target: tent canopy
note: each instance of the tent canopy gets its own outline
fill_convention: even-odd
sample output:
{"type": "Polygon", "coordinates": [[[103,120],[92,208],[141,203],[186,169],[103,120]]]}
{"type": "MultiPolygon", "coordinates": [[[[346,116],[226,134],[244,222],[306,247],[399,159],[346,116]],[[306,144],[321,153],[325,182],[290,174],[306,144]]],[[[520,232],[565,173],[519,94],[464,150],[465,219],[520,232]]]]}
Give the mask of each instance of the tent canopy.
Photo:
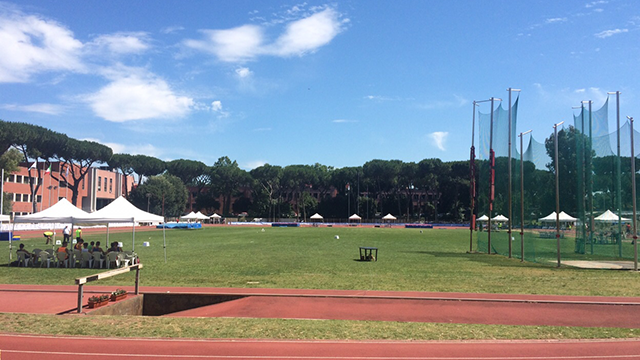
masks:
{"type": "Polygon", "coordinates": [[[392,215],[389,213],[383,217],[381,218],[384,220],[396,220],[396,217],[392,215]]]}
{"type": "Polygon", "coordinates": [[[488,221],[489,219],[487,215],[482,215],[481,217],[477,218],[477,221],[488,221]]]}
{"type": "Polygon", "coordinates": [[[315,220],[322,220],[323,218],[324,217],[317,213],[316,213],[310,217],[310,219],[315,220]]]}
{"type": "MultiPolygon", "coordinates": [[[[577,221],[577,218],[575,218],[567,214],[563,211],[560,212],[559,221],[562,222],[573,222],[577,221]]],[[[557,220],[556,217],[556,213],[555,211],[545,217],[537,219],[542,222],[554,222],[557,220]]]]}
{"type": "Polygon", "coordinates": [[[205,220],[209,219],[209,217],[203,214],[199,211],[195,214],[198,220],[205,220]]]}
{"type": "Polygon", "coordinates": [[[15,216],[14,223],[74,223],[76,218],[83,218],[88,216],[89,214],[73,205],[65,197],[52,206],[40,212],[19,216],[15,216]]]}
{"type": "Polygon", "coordinates": [[[501,215],[498,215],[493,218],[492,217],[492,221],[504,222],[508,221],[508,218],[503,215],[499,214],[501,215]]]}
{"type": "Polygon", "coordinates": [[[214,213],[214,214],[209,217],[211,218],[218,219],[222,217],[216,213],[214,213]]]}
{"type": "Polygon", "coordinates": [[[630,219],[626,218],[620,218],[615,214],[609,210],[608,210],[599,216],[594,218],[595,221],[608,222],[616,222],[620,220],[623,221],[630,221],[630,219]]]}
{"type": "Polygon", "coordinates": [[[350,216],[349,219],[350,220],[361,220],[361,217],[359,215],[355,214],[354,214],[350,216]]]}
{"type": "Polygon", "coordinates": [[[185,220],[197,220],[197,214],[192,211],[188,214],[180,217],[180,219],[185,220]]]}
{"type": "Polygon", "coordinates": [[[123,197],[119,197],[103,208],[84,217],[75,219],[75,223],[85,223],[89,224],[102,223],[131,222],[155,222],[164,223],[164,217],[144,211],[136,207],[123,197]]]}

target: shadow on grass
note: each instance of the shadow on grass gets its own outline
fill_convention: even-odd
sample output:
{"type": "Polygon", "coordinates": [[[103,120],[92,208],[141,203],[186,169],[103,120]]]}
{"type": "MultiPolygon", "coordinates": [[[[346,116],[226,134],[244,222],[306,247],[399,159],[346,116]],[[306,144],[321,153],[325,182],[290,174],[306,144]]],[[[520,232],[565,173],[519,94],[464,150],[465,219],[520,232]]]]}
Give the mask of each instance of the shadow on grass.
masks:
{"type": "Polygon", "coordinates": [[[545,264],[534,263],[525,261],[524,263],[520,262],[519,258],[508,259],[508,258],[498,254],[489,255],[485,253],[452,252],[430,251],[415,251],[407,252],[409,251],[403,253],[421,254],[433,256],[437,258],[448,258],[465,259],[471,261],[497,266],[508,267],[521,267],[525,266],[546,267],[545,264]]]}

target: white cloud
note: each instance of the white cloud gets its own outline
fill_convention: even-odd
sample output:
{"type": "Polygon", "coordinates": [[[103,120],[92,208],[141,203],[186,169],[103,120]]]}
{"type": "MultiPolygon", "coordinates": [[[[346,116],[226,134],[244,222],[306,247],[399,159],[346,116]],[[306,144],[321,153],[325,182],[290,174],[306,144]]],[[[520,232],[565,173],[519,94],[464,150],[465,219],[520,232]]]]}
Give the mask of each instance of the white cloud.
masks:
{"type": "Polygon", "coordinates": [[[313,52],[332,41],[332,40],[341,30],[342,23],[339,21],[337,12],[330,7],[322,11],[305,18],[293,22],[288,25],[285,33],[281,35],[271,47],[269,52],[275,55],[282,56],[303,55],[309,52],[313,52]]]}
{"type": "Polygon", "coordinates": [[[167,26],[169,27],[162,28],[160,31],[161,33],[166,34],[170,34],[178,32],[184,30],[184,27],[180,26],[167,26]]]}
{"type": "Polygon", "coordinates": [[[250,170],[257,168],[266,164],[268,162],[261,160],[253,160],[255,161],[250,161],[243,164],[241,167],[245,169],[250,170]]]}
{"type": "Polygon", "coordinates": [[[118,74],[116,70],[110,69],[105,74],[109,77],[115,78],[110,83],[96,92],[84,97],[96,115],[109,121],[118,122],[124,122],[133,120],[181,118],[188,114],[195,105],[194,99],[184,96],[178,96],[163,79],[143,71],[134,69],[128,74],[118,74]]]}
{"type": "Polygon", "coordinates": [[[228,62],[242,62],[251,60],[260,53],[263,41],[263,32],[261,28],[255,25],[244,25],[233,29],[223,30],[204,30],[200,31],[205,35],[205,40],[186,40],[184,43],[187,47],[211,53],[218,57],[221,61],[228,62]]]}
{"type": "Polygon", "coordinates": [[[84,72],[84,67],[80,58],[83,44],[74,38],[73,33],[55,21],[32,15],[25,15],[19,12],[0,7],[0,47],[2,51],[0,58],[0,82],[28,82],[31,76],[37,73],[48,71],[67,71],[84,72]]]}
{"type": "Polygon", "coordinates": [[[463,97],[453,94],[453,99],[449,100],[441,100],[433,101],[423,104],[419,105],[420,108],[429,110],[434,109],[453,108],[457,108],[465,106],[469,104],[469,100],[463,97]]]}
{"type": "Polygon", "coordinates": [[[336,119],[331,121],[334,123],[354,123],[358,122],[357,120],[341,119],[336,119]]]}
{"type": "Polygon", "coordinates": [[[0,105],[0,108],[13,111],[30,112],[41,113],[51,115],[58,115],[64,113],[65,107],[60,105],[45,103],[38,103],[36,104],[24,105],[10,104],[6,104],[0,105]]]}
{"type": "Polygon", "coordinates": [[[287,24],[283,33],[272,43],[268,43],[265,38],[265,26],[252,25],[250,24],[224,30],[201,30],[205,38],[200,40],[188,39],[182,42],[187,47],[212,54],[217,57],[219,61],[241,63],[253,60],[259,56],[268,55],[281,57],[298,56],[317,51],[317,49],[330,43],[343,29],[343,24],[347,23],[348,19],[340,20],[340,14],[335,10],[329,7],[322,9],[313,9],[317,12],[304,18],[291,21],[287,24]]]}
{"type": "Polygon", "coordinates": [[[84,138],[81,140],[93,141],[102,144],[111,148],[114,154],[120,153],[124,153],[134,155],[146,155],[155,157],[159,157],[162,153],[156,147],[150,144],[124,144],[109,142],[104,142],[100,140],[93,138],[84,138]]]}
{"type": "Polygon", "coordinates": [[[141,32],[134,32],[130,33],[123,32],[98,36],[91,42],[87,44],[88,47],[97,49],[98,51],[103,50],[111,54],[115,54],[119,55],[126,54],[138,54],[144,52],[150,48],[148,37],[148,34],[141,32]]]}
{"type": "Polygon", "coordinates": [[[603,4],[607,4],[609,2],[604,0],[600,0],[598,1],[593,1],[589,3],[585,4],[586,9],[587,8],[590,8],[595,6],[603,4]]]}
{"type": "Polygon", "coordinates": [[[211,110],[215,112],[222,110],[222,106],[221,101],[217,100],[211,103],[211,110]]]}
{"type": "Polygon", "coordinates": [[[428,135],[428,136],[434,146],[436,146],[439,150],[443,151],[447,150],[445,148],[445,144],[448,136],[448,132],[434,132],[428,135]]]}
{"type": "Polygon", "coordinates": [[[567,20],[566,16],[561,18],[549,18],[545,20],[545,23],[549,24],[553,23],[557,23],[566,22],[567,20]]]}
{"type": "Polygon", "coordinates": [[[615,29],[611,30],[606,30],[595,34],[593,35],[599,38],[606,38],[617,34],[624,33],[628,32],[628,29],[615,29]]]}
{"type": "Polygon", "coordinates": [[[246,78],[252,75],[252,71],[249,68],[245,67],[240,67],[242,68],[237,68],[235,71],[237,75],[241,78],[246,78]]]}

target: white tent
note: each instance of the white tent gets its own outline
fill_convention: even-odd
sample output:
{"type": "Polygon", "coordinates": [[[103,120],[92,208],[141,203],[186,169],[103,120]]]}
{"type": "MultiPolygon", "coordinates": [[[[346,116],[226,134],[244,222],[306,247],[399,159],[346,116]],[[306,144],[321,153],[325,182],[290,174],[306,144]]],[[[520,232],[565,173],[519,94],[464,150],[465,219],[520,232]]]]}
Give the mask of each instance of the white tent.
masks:
{"type": "MultiPolygon", "coordinates": [[[[559,218],[560,223],[561,222],[576,222],[578,218],[575,218],[567,214],[563,211],[561,211],[559,218]]],[[[555,211],[545,217],[537,219],[542,222],[554,222],[557,220],[556,217],[556,213],[555,211]]]]}
{"type": "MultiPolygon", "coordinates": [[[[13,227],[17,223],[75,223],[77,218],[88,217],[88,213],[76,207],[65,198],[58,200],[57,203],[42,211],[36,213],[14,217],[13,227]]],[[[10,237],[9,242],[10,260],[12,256],[11,252],[12,248],[12,240],[10,237]]]]}
{"type": "Polygon", "coordinates": [[[389,213],[383,217],[381,218],[384,220],[396,220],[396,217],[392,215],[389,213]]]}
{"type": "Polygon", "coordinates": [[[623,221],[630,221],[630,219],[626,218],[620,218],[615,214],[609,210],[607,210],[602,214],[597,217],[594,218],[595,221],[608,222],[616,222],[620,220],[623,221]]]}
{"type": "Polygon", "coordinates": [[[210,216],[210,218],[219,219],[222,217],[216,213],[214,213],[214,214],[210,216]]]}
{"type": "Polygon", "coordinates": [[[475,220],[479,221],[488,221],[489,219],[487,215],[483,215],[475,220]]]}
{"type": "Polygon", "coordinates": [[[503,215],[500,214],[491,219],[493,221],[501,222],[505,222],[508,221],[508,218],[503,215]]]}
{"type": "MultiPolygon", "coordinates": [[[[121,223],[133,223],[133,241],[132,250],[135,249],[135,222],[162,223],[166,222],[164,217],[144,211],[136,207],[123,197],[119,197],[103,208],[82,218],[75,218],[74,222],[78,224],[100,224],[121,223]]],[[[163,235],[165,254],[165,263],[166,261],[166,239],[164,227],[163,228],[163,235]]]]}
{"type": "Polygon", "coordinates": [[[185,220],[196,220],[198,219],[196,213],[195,213],[192,211],[188,214],[180,217],[180,219],[185,220]]]}
{"type": "Polygon", "coordinates": [[[195,214],[198,220],[205,220],[209,219],[209,217],[203,214],[199,211],[195,214]]]}
{"type": "Polygon", "coordinates": [[[350,220],[361,220],[361,217],[356,214],[354,214],[350,216],[349,219],[350,220]]]}
{"type": "Polygon", "coordinates": [[[52,206],[40,212],[19,216],[15,216],[14,223],[74,223],[74,219],[88,216],[88,213],[71,204],[65,197],[52,206]]]}
{"type": "Polygon", "coordinates": [[[312,220],[322,220],[323,218],[324,217],[317,213],[316,213],[309,218],[312,220]]]}

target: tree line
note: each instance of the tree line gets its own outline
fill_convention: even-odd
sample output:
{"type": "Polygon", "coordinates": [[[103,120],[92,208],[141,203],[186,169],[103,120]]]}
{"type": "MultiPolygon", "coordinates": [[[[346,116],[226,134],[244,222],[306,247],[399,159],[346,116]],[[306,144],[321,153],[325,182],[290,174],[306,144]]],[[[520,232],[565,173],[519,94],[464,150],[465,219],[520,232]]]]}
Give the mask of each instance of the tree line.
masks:
{"type": "MultiPolygon", "coordinates": [[[[190,209],[191,199],[195,204],[193,208],[209,214],[220,209],[225,217],[245,212],[247,216],[270,219],[285,218],[307,219],[316,211],[326,218],[343,219],[354,213],[370,220],[390,213],[406,221],[468,221],[470,217],[470,168],[468,160],[444,162],[439,159],[427,159],[417,162],[406,162],[399,160],[371,160],[360,166],[337,168],[321,164],[281,166],[266,164],[249,171],[242,170],[237,162],[226,156],[221,157],[211,166],[199,161],[184,159],[166,161],[146,155],[114,154],[109,147],[91,141],[77,140],[39,126],[22,123],[0,121],[0,165],[9,172],[17,169],[17,160],[27,163],[35,160],[58,161],[68,172],[51,173],[53,177],[67,183],[72,193],[72,202],[77,204],[78,188],[91,166],[101,165],[123,174],[126,183],[130,174],[137,178],[132,191],[124,195],[139,208],[167,216],[179,216],[190,209]]],[[[582,198],[580,184],[593,183],[594,203],[606,206],[613,204],[615,182],[613,176],[615,157],[595,158],[590,148],[579,150],[588,144],[573,127],[559,131],[559,173],[562,185],[560,199],[562,210],[576,214],[582,198]],[[583,166],[582,176],[576,164],[583,166]]],[[[524,199],[527,212],[525,219],[533,219],[555,210],[554,163],[547,164],[547,169],[536,169],[532,162],[524,162],[524,199]]],[[[497,158],[495,165],[497,175],[494,208],[494,214],[507,212],[508,205],[507,158],[497,158]]],[[[490,168],[487,161],[475,161],[477,190],[476,215],[484,214],[488,208],[488,185],[490,168]]],[[[514,221],[519,217],[520,197],[519,160],[513,159],[512,201],[514,221]]],[[[628,158],[622,160],[623,208],[630,202],[630,163],[628,158]]],[[[37,194],[41,185],[32,179],[42,177],[43,168],[29,168],[31,194],[37,194]]],[[[554,158],[554,139],[551,135],[545,142],[547,155],[554,158]]],[[[36,209],[36,197],[32,196],[34,213],[36,209]]]]}

